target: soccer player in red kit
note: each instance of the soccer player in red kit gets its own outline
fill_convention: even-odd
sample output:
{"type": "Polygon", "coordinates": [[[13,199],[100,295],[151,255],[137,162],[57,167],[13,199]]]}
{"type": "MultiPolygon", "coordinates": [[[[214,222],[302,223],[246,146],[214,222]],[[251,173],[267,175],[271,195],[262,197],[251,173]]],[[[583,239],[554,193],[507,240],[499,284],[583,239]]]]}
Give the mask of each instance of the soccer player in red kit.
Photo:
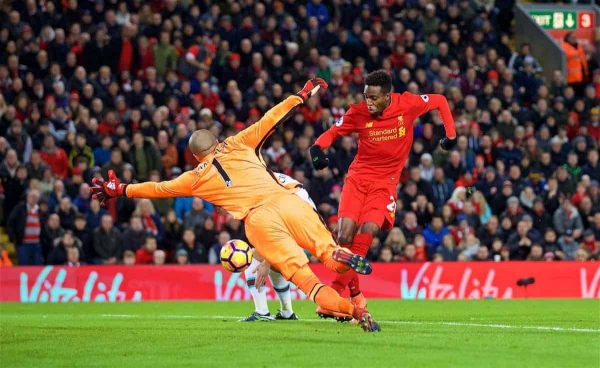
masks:
{"type": "MultiPolygon", "coordinates": [[[[440,140],[440,146],[447,151],[457,143],[454,122],[447,100],[443,95],[431,94],[391,93],[392,85],[391,77],[383,69],[368,74],[365,81],[364,96],[365,100],[357,104],[351,105],[348,111],[328,130],[321,135],[310,149],[314,169],[320,170],[328,166],[329,161],[323,150],[329,147],[338,137],[358,133],[358,151],[348,171],[343,187],[338,214],[340,221],[338,236],[338,243],[365,257],[373,239],[381,229],[390,229],[394,223],[397,194],[396,189],[401,172],[409,156],[413,141],[413,123],[415,119],[433,109],[438,109],[446,131],[446,137],[440,140]]],[[[360,290],[357,274],[353,272],[338,275],[331,286],[341,294],[348,285],[353,303],[364,308],[366,301],[360,290]]],[[[317,308],[317,313],[322,317],[333,317],[344,320],[351,318],[322,308],[317,308]]]]}

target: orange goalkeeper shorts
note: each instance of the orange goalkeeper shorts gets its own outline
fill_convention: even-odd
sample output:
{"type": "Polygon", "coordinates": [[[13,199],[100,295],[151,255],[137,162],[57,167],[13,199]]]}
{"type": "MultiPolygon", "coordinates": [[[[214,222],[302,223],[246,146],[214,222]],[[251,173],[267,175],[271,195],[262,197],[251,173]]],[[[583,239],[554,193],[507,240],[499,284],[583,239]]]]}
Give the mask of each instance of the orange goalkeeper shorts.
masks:
{"type": "Polygon", "coordinates": [[[337,246],[331,234],[316,211],[306,202],[298,196],[290,192],[278,194],[265,204],[252,210],[244,221],[247,238],[250,242],[266,260],[288,280],[301,268],[308,263],[308,259],[302,248],[305,249],[324,263],[330,258],[333,251],[337,246]]]}

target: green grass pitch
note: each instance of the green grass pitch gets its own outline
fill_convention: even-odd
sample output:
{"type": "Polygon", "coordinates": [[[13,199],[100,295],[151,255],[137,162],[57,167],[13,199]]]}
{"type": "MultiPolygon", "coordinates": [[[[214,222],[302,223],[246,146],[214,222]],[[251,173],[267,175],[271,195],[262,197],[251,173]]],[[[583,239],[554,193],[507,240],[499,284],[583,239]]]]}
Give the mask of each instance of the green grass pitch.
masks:
{"type": "MultiPolygon", "coordinates": [[[[534,367],[600,367],[600,300],[545,300],[413,301],[394,301],[370,300],[369,308],[382,327],[382,333],[366,334],[357,326],[316,319],[313,304],[305,301],[293,304],[301,321],[239,323],[236,318],[248,315],[253,310],[250,302],[177,302],[102,304],[0,304],[0,363],[2,367],[227,367],[534,367]]],[[[271,311],[277,311],[278,303],[270,302],[271,311]]]]}

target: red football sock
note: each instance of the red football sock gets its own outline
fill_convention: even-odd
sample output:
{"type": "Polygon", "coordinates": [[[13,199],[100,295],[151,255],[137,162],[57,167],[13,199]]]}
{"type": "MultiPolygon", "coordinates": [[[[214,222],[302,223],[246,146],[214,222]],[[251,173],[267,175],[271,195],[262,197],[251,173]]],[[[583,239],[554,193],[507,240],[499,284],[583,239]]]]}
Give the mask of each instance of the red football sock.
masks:
{"type": "Polygon", "coordinates": [[[356,234],[351,245],[349,248],[353,253],[358,254],[362,256],[366,256],[369,249],[371,245],[373,240],[373,236],[369,233],[356,234]]]}
{"type": "MultiPolygon", "coordinates": [[[[362,256],[366,256],[371,245],[373,240],[373,236],[369,233],[363,233],[355,235],[350,249],[353,253],[358,254],[362,256]]],[[[348,287],[350,291],[350,296],[352,297],[357,295],[361,293],[360,289],[359,280],[358,274],[352,270],[352,275],[353,277],[349,280],[348,287]]]]}
{"type": "Polygon", "coordinates": [[[348,284],[348,287],[350,292],[350,296],[353,297],[361,293],[360,288],[359,282],[359,278],[357,273],[353,271],[353,276],[350,280],[348,284]]]}

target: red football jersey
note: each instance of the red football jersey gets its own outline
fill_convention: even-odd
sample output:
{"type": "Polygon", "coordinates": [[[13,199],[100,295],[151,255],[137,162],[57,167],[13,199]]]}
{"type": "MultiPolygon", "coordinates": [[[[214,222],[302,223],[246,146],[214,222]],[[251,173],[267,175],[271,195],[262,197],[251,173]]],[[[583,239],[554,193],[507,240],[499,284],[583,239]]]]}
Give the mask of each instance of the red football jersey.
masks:
{"type": "Polygon", "coordinates": [[[397,182],[410,153],[413,141],[413,123],[416,118],[433,109],[439,109],[442,120],[445,126],[447,137],[452,138],[456,137],[454,122],[446,99],[443,95],[431,94],[417,95],[406,92],[402,94],[391,92],[391,103],[379,117],[373,117],[368,111],[366,101],[351,105],[348,111],[328,130],[321,135],[315,143],[323,149],[329,147],[337,137],[358,133],[358,151],[347,173],[351,176],[367,177],[380,180],[385,178],[397,182]]]}

